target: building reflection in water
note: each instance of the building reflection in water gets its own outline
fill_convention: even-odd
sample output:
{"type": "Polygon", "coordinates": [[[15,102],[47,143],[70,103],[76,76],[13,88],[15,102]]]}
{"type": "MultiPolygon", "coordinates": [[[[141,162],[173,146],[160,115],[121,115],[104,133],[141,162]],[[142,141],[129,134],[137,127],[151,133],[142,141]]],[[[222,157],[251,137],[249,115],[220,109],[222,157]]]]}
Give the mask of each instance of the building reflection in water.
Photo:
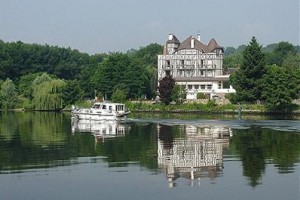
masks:
{"type": "Polygon", "coordinates": [[[117,137],[126,135],[125,134],[126,126],[126,124],[122,124],[121,122],[112,120],[95,121],[87,120],[82,120],[72,119],[72,132],[73,134],[77,132],[84,133],[91,133],[94,135],[95,139],[96,142],[103,141],[105,141],[105,139],[117,137]]]}
{"type": "Polygon", "coordinates": [[[231,130],[228,126],[208,124],[210,125],[183,125],[176,128],[176,127],[162,125],[158,125],[158,164],[160,168],[164,169],[168,180],[169,186],[171,188],[175,186],[175,180],[180,177],[182,177],[191,180],[191,185],[197,184],[200,185],[200,179],[206,177],[212,178],[213,179],[219,175],[223,168],[223,149],[229,147],[229,141],[231,134],[231,130]],[[180,136],[175,138],[172,133],[175,132],[179,132],[180,136]]]}

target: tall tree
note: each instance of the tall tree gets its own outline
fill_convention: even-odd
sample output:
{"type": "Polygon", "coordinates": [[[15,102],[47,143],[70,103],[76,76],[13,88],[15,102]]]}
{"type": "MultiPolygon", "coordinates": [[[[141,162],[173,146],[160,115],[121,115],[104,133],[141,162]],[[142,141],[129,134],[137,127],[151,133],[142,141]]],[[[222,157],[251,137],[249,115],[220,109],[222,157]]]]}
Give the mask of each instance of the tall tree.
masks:
{"type": "Polygon", "coordinates": [[[300,69],[294,68],[296,69],[280,67],[276,65],[268,66],[268,72],[265,76],[264,84],[265,86],[262,94],[266,102],[269,109],[273,110],[277,110],[288,111],[293,109],[292,102],[294,99],[298,98],[300,90],[300,69]]]}
{"type": "Polygon", "coordinates": [[[103,94],[109,98],[110,98],[112,94],[114,91],[115,86],[121,83],[124,83],[124,80],[126,69],[129,65],[130,67],[130,60],[128,56],[124,54],[120,53],[113,53],[108,56],[100,65],[98,65],[96,70],[92,78],[92,81],[95,87],[94,90],[100,91],[103,94]]]}
{"type": "Polygon", "coordinates": [[[257,42],[256,38],[253,36],[250,42],[246,47],[243,52],[242,62],[240,68],[238,68],[236,72],[230,77],[231,84],[232,84],[236,91],[236,101],[242,101],[246,102],[253,103],[259,100],[262,100],[261,92],[263,88],[263,77],[266,72],[265,57],[261,50],[261,46],[257,42]]]}
{"type": "Polygon", "coordinates": [[[161,81],[160,79],[158,88],[159,94],[159,96],[162,102],[167,105],[172,101],[172,95],[173,89],[175,86],[175,80],[171,77],[173,76],[167,75],[169,76],[165,76],[161,81]]]}
{"type": "Polygon", "coordinates": [[[0,102],[1,100],[0,106],[1,104],[3,109],[8,109],[15,108],[15,107],[18,102],[18,96],[17,91],[15,85],[11,79],[7,78],[5,82],[1,85],[0,96],[0,102]]]}
{"type": "Polygon", "coordinates": [[[65,81],[60,79],[54,79],[47,75],[48,74],[43,74],[35,79],[33,82],[33,98],[32,103],[35,109],[38,110],[60,110],[62,109],[64,105],[63,100],[63,96],[64,88],[66,85],[65,81]]]}

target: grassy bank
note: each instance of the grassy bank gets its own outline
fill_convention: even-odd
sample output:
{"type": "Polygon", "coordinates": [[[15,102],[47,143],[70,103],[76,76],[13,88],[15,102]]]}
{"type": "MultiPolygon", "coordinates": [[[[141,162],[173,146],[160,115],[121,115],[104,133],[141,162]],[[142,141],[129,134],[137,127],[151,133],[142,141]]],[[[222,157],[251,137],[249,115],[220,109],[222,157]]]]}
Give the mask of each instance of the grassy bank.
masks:
{"type": "Polygon", "coordinates": [[[291,114],[300,114],[299,108],[295,111],[286,113],[281,111],[269,111],[264,105],[260,104],[244,104],[240,105],[232,104],[218,105],[211,101],[206,104],[198,103],[192,103],[175,105],[153,104],[146,103],[142,102],[127,102],[126,104],[127,108],[133,112],[142,112],[165,113],[237,113],[240,108],[242,113],[256,114],[272,114],[279,113],[284,114],[282,113],[291,114]]]}

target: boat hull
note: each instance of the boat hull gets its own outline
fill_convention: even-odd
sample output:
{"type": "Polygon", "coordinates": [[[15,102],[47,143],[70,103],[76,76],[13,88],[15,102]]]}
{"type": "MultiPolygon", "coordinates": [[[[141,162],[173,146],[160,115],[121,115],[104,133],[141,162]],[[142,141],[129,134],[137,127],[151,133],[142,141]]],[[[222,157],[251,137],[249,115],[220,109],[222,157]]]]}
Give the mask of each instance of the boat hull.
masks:
{"type": "Polygon", "coordinates": [[[129,113],[125,113],[120,115],[107,114],[91,113],[76,112],[72,112],[72,116],[78,119],[83,120],[98,120],[96,121],[105,120],[122,120],[126,119],[126,118],[129,113]]]}

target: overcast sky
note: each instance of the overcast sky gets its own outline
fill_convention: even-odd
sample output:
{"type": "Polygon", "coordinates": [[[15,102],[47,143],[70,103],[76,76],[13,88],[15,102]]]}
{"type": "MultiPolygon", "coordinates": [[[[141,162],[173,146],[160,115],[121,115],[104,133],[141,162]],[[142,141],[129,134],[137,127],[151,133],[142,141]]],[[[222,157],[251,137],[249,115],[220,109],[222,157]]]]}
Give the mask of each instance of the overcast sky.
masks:
{"type": "Polygon", "coordinates": [[[201,41],[206,44],[211,38],[215,38],[219,45],[226,47],[231,46],[236,47],[242,44],[248,44],[252,36],[256,37],[258,42],[263,46],[282,41],[287,41],[295,45],[299,45],[300,38],[299,33],[299,0],[0,0],[0,39],[6,42],[21,41],[28,43],[33,43],[55,45],[62,47],[67,47],[91,54],[115,51],[125,52],[133,48],[137,49],[152,43],[165,44],[169,33],[174,33],[181,42],[191,35],[201,34],[201,41]]]}

